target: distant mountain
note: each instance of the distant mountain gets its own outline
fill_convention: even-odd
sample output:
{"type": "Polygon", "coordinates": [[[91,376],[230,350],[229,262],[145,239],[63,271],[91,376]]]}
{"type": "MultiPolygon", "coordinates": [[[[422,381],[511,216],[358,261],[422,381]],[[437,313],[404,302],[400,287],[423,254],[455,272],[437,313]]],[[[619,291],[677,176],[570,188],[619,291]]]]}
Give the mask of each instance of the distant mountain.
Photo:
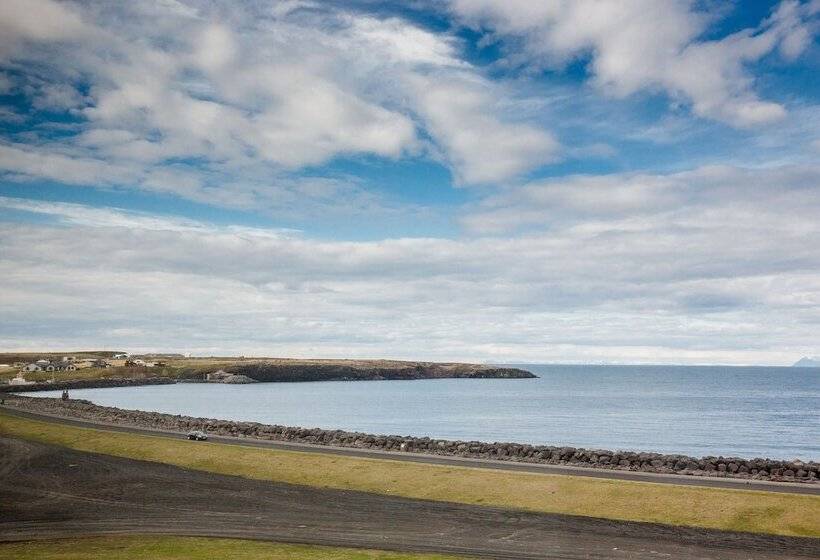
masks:
{"type": "Polygon", "coordinates": [[[820,357],[804,357],[800,359],[800,360],[793,364],[793,367],[815,367],[820,368],[820,357]]]}

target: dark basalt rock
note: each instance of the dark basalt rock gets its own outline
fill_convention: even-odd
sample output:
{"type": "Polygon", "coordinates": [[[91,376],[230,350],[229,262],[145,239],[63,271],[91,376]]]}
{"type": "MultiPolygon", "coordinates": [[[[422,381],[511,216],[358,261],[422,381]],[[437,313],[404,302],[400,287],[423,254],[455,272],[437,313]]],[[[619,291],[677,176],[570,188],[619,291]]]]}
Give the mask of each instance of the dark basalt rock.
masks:
{"type": "Polygon", "coordinates": [[[262,363],[237,364],[224,368],[229,373],[240,374],[261,382],[339,381],[380,380],[407,380],[453,378],[473,378],[477,379],[494,378],[514,379],[537,378],[530,372],[516,368],[477,366],[466,364],[420,364],[403,367],[359,367],[342,364],[288,364],[262,363]]]}
{"type": "Polygon", "coordinates": [[[146,377],[144,378],[112,378],[84,379],[60,381],[56,381],[52,383],[41,382],[24,385],[0,385],[0,393],[10,393],[72,389],[115,387],[172,384],[177,383],[174,379],[166,377],[146,377]]]}

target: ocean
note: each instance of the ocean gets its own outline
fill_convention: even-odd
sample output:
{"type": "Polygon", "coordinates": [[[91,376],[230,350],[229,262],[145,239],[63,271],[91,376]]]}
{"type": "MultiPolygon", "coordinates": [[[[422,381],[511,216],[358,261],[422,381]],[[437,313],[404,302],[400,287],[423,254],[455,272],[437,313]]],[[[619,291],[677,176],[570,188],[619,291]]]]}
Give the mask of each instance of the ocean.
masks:
{"type": "MultiPolygon", "coordinates": [[[[513,442],[619,450],[638,450],[699,456],[712,455],[820,460],[820,369],[779,367],[518,365],[538,375],[539,379],[505,380],[448,379],[444,380],[282,383],[265,383],[245,385],[191,384],[73,390],[70,397],[87,399],[101,405],[223,419],[384,434],[423,436],[448,439],[513,442]]],[[[28,393],[33,396],[59,396],[59,392],[28,393]]]]}

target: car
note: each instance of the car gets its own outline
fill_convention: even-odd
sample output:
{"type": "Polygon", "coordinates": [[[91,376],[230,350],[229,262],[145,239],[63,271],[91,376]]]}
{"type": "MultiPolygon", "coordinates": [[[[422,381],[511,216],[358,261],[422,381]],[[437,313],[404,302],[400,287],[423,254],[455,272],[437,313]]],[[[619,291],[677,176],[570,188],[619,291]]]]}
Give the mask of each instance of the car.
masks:
{"type": "Polygon", "coordinates": [[[188,440],[201,441],[205,441],[209,438],[205,432],[198,430],[191,430],[187,435],[188,440]]]}

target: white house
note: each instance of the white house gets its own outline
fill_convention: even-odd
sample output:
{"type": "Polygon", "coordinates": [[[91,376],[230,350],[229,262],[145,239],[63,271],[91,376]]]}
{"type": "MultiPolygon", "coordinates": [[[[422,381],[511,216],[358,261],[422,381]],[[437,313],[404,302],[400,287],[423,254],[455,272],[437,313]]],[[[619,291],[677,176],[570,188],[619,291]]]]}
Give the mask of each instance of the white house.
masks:
{"type": "Polygon", "coordinates": [[[26,385],[34,383],[35,382],[32,382],[26,381],[22,374],[22,372],[18,372],[17,376],[10,380],[9,379],[9,384],[12,385],[26,385]]]}

